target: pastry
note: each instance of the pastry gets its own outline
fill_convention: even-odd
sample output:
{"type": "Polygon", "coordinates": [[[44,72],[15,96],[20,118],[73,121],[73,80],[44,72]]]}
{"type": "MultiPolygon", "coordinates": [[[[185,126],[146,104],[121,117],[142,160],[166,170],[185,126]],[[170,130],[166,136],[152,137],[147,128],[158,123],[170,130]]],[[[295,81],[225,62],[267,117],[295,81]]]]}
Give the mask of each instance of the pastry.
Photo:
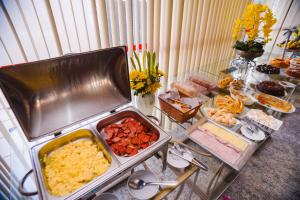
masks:
{"type": "Polygon", "coordinates": [[[244,89],[245,85],[243,80],[232,80],[234,81],[230,82],[230,88],[236,90],[240,90],[244,89]]]}
{"type": "Polygon", "coordinates": [[[234,80],[232,76],[230,75],[228,75],[226,76],[218,81],[218,82],[217,86],[222,89],[227,87],[228,86],[230,82],[234,80]]]}
{"type": "Polygon", "coordinates": [[[228,112],[234,114],[239,114],[243,111],[244,107],[244,105],[242,101],[238,99],[234,99],[231,97],[227,95],[223,96],[218,95],[215,99],[214,103],[217,108],[219,109],[223,109],[228,112]]]}
{"type": "Polygon", "coordinates": [[[289,68],[286,70],[286,74],[293,77],[300,78],[300,58],[293,58],[295,59],[291,59],[289,68]]]}
{"type": "Polygon", "coordinates": [[[285,95],[285,91],[283,86],[275,82],[271,81],[263,81],[255,86],[257,87],[256,88],[261,92],[275,96],[281,97],[285,95]]]}
{"type": "Polygon", "coordinates": [[[258,65],[256,69],[258,71],[262,73],[269,74],[278,74],[280,73],[280,69],[276,67],[271,66],[273,65],[261,64],[263,65],[258,65]]]}
{"type": "Polygon", "coordinates": [[[237,122],[236,118],[234,118],[232,113],[229,113],[222,109],[208,108],[207,110],[207,114],[209,118],[218,123],[223,124],[227,126],[232,126],[236,124],[237,122]]]}
{"type": "Polygon", "coordinates": [[[256,98],[260,103],[268,106],[271,107],[275,108],[284,112],[288,112],[292,109],[292,105],[288,102],[275,97],[267,94],[262,93],[258,95],[257,94],[256,98]]]}
{"type": "Polygon", "coordinates": [[[270,63],[273,67],[284,68],[285,68],[289,67],[290,61],[289,59],[275,58],[271,60],[270,63]]]}
{"type": "Polygon", "coordinates": [[[238,90],[230,89],[231,97],[235,98],[233,99],[238,99],[242,101],[245,105],[249,105],[253,104],[253,102],[250,97],[243,92],[244,91],[238,90]]]}

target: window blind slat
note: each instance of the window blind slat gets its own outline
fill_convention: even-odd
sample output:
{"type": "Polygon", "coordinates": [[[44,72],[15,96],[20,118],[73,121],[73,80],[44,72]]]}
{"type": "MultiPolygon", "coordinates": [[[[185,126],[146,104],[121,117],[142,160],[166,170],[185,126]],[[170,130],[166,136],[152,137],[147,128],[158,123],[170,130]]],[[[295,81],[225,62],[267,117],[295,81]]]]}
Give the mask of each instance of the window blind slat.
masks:
{"type": "Polygon", "coordinates": [[[147,13],[146,6],[147,8],[146,4],[146,0],[141,0],[141,21],[142,37],[142,50],[146,50],[147,36],[147,24],[146,11],[147,13]]]}
{"type": "Polygon", "coordinates": [[[154,7],[153,24],[153,49],[158,55],[159,51],[159,47],[160,29],[160,22],[161,16],[160,18],[161,10],[161,2],[163,1],[158,0],[154,0],[154,7]]]}
{"type": "Polygon", "coordinates": [[[134,0],[134,6],[133,4],[134,10],[134,14],[133,18],[134,24],[134,38],[133,42],[136,46],[137,51],[139,46],[140,41],[139,36],[139,18],[140,20],[139,13],[139,0],[134,0]]]}
{"type": "Polygon", "coordinates": [[[126,24],[127,38],[128,54],[130,56],[132,56],[133,50],[133,35],[132,18],[132,0],[128,0],[125,2],[126,14],[126,24]]]}
{"type": "Polygon", "coordinates": [[[196,20],[195,31],[194,39],[193,44],[192,50],[191,61],[190,65],[191,67],[190,71],[194,73],[195,71],[196,73],[196,59],[197,47],[200,37],[199,38],[200,34],[201,20],[203,16],[202,17],[203,13],[202,11],[203,7],[203,0],[201,0],[198,5],[197,12],[196,20]]]}
{"type": "Polygon", "coordinates": [[[202,57],[202,53],[204,49],[203,45],[204,43],[205,35],[207,28],[208,23],[208,19],[209,9],[211,2],[210,0],[204,0],[203,8],[202,11],[203,13],[201,19],[201,24],[199,38],[200,38],[198,43],[197,46],[196,60],[195,64],[198,72],[200,70],[200,66],[202,63],[201,64],[202,57]]]}
{"type": "Polygon", "coordinates": [[[118,0],[118,19],[119,23],[120,39],[120,45],[125,45],[127,44],[126,40],[125,23],[125,15],[123,9],[123,3],[122,5],[123,1],[122,0],[118,0]]]}
{"type": "Polygon", "coordinates": [[[172,21],[171,28],[171,32],[170,51],[169,68],[168,75],[169,73],[168,79],[168,83],[171,83],[177,75],[178,65],[178,59],[180,44],[181,31],[177,30],[181,30],[182,20],[183,8],[182,10],[183,5],[183,1],[182,0],[178,0],[173,2],[172,21]]]}
{"type": "Polygon", "coordinates": [[[191,9],[191,19],[189,27],[190,27],[189,32],[188,46],[187,50],[186,59],[186,63],[184,67],[186,69],[183,71],[188,72],[192,71],[191,60],[193,48],[193,44],[194,38],[195,36],[198,37],[195,33],[196,23],[197,16],[198,6],[199,1],[194,1],[194,2],[191,9]]]}
{"type": "Polygon", "coordinates": [[[26,62],[28,61],[27,56],[24,49],[22,45],[19,37],[13,24],[3,3],[3,1],[0,1],[0,24],[1,22],[0,36],[4,45],[7,49],[7,51],[10,55],[14,55],[13,59],[12,57],[13,63],[26,62]]]}
{"type": "Polygon", "coordinates": [[[97,13],[97,17],[99,25],[99,30],[101,43],[101,47],[103,48],[107,48],[110,46],[109,42],[108,25],[107,15],[106,8],[105,0],[96,0],[97,13]]]}
{"type": "Polygon", "coordinates": [[[147,49],[151,51],[153,50],[153,8],[154,4],[153,0],[147,0],[147,49]]]}
{"type": "Polygon", "coordinates": [[[115,2],[114,0],[110,0],[109,3],[110,10],[109,13],[110,13],[111,25],[112,42],[112,46],[117,46],[119,42],[118,41],[118,37],[117,26],[116,19],[115,6],[115,2]]]}

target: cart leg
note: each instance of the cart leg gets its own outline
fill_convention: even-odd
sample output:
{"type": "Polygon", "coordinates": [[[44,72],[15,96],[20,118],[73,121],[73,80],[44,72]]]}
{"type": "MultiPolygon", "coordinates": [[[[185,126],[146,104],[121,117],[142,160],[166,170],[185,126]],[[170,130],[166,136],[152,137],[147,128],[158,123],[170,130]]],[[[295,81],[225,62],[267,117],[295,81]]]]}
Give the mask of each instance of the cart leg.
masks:
{"type": "Polygon", "coordinates": [[[192,196],[194,189],[195,186],[198,179],[198,177],[200,169],[198,169],[195,175],[192,187],[191,186],[190,194],[188,200],[190,200],[192,196]]]}
{"type": "Polygon", "coordinates": [[[165,145],[162,149],[163,158],[161,159],[163,159],[162,162],[163,162],[162,165],[162,172],[166,170],[167,164],[167,159],[168,145],[165,145]]]}
{"type": "Polygon", "coordinates": [[[181,183],[183,184],[181,185],[178,192],[177,193],[176,198],[175,196],[174,200],[177,200],[181,194],[184,188],[185,183],[181,183]]]}

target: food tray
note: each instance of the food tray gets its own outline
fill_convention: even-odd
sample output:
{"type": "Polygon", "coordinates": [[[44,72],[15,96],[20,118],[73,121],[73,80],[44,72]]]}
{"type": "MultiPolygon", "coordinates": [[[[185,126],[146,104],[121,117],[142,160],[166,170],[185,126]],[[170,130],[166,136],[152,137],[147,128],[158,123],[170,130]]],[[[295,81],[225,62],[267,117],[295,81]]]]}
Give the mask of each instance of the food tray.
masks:
{"type": "Polygon", "coordinates": [[[151,147],[157,143],[162,139],[166,136],[165,135],[161,135],[160,131],[151,124],[150,124],[148,120],[144,119],[141,115],[136,112],[132,110],[126,110],[113,115],[106,118],[98,122],[96,126],[97,131],[101,136],[104,141],[105,139],[104,128],[109,125],[112,124],[117,124],[121,123],[122,120],[126,118],[131,118],[135,119],[140,122],[148,129],[152,132],[157,132],[158,134],[158,140],[146,148],[144,149],[140,149],[136,155],[130,156],[120,156],[114,153],[110,146],[108,147],[121,164],[123,164],[127,162],[133,158],[142,154],[143,154],[149,150],[147,149],[151,149],[151,147]]]}
{"type": "Polygon", "coordinates": [[[186,112],[185,113],[177,109],[173,106],[167,102],[162,98],[159,95],[158,97],[160,105],[160,108],[172,118],[178,122],[181,123],[183,123],[192,118],[196,115],[201,105],[199,102],[199,105],[190,110],[186,112]]]}
{"type": "Polygon", "coordinates": [[[60,136],[49,141],[32,147],[31,152],[31,157],[33,158],[33,162],[35,167],[36,174],[40,184],[38,186],[42,192],[40,197],[44,199],[66,199],[70,197],[75,197],[77,193],[89,185],[94,183],[105,179],[106,175],[115,169],[120,165],[118,161],[113,157],[111,155],[107,150],[103,142],[92,129],[91,125],[87,125],[74,130],[74,131],[63,134],[60,136]],[[76,141],[81,139],[91,139],[96,143],[98,147],[103,153],[105,157],[111,164],[108,170],[103,174],[95,178],[89,182],[79,188],[73,192],[63,196],[54,196],[49,192],[47,183],[45,178],[44,171],[45,166],[43,160],[44,155],[49,154],[55,150],[68,143],[76,141]],[[83,129],[89,130],[89,133],[76,132],[83,129]]]}
{"type": "MultiPolygon", "coordinates": [[[[290,103],[292,107],[291,107],[290,111],[286,112],[282,110],[276,108],[272,106],[267,105],[269,104],[264,104],[260,102],[257,98],[258,95],[262,93],[259,92],[254,94],[253,93],[253,97],[252,95],[254,101],[260,105],[266,108],[279,112],[289,114],[287,113],[291,113],[295,112],[296,109],[294,105],[290,103]]],[[[286,101],[282,99],[281,98],[270,95],[271,96],[275,98],[276,99],[283,101],[286,101]]]]}
{"type": "Polygon", "coordinates": [[[206,118],[201,118],[201,119],[187,130],[185,131],[185,135],[194,142],[196,143],[204,149],[212,154],[228,165],[234,169],[238,171],[240,171],[242,168],[246,163],[254,152],[257,144],[247,139],[241,135],[240,135],[235,132],[231,131],[231,130],[219,125],[213,121],[210,120],[206,118]],[[210,149],[198,143],[199,142],[189,135],[200,126],[207,122],[209,122],[229,132],[238,137],[242,140],[248,143],[248,145],[246,149],[244,150],[239,159],[235,163],[231,163],[226,160],[216,152],[215,153],[214,149],[210,149]]]}

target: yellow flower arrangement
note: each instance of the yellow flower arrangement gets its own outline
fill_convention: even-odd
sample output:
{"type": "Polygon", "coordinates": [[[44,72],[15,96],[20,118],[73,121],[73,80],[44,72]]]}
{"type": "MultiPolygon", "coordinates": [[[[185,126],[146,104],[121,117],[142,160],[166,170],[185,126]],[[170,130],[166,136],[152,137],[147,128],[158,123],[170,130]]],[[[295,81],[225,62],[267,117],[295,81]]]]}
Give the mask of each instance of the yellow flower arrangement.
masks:
{"type": "Polygon", "coordinates": [[[243,50],[263,51],[263,45],[271,40],[270,35],[271,30],[272,32],[272,26],[278,21],[274,17],[272,12],[267,5],[257,4],[252,4],[248,4],[241,18],[236,19],[234,23],[233,32],[233,39],[238,40],[233,47],[238,49],[243,50]],[[247,37],[245,42],[238,41],[246,34],[247,37]],[[261,35],[263,37],[263,41],[257,41],[261,35]]]}
{"type": "Polygon", "coordinates": [[[161,87],[160,80],[160,79],[164,74],[159,68],[158,70],[159,65],[156,62],[156,56],[155,52],[151,52],[148,51],[144,52],[142,58],[143,56],[142,64],[137,54],[134,51],[134,56],[130,58],[133,68],[129,75],[130,77],[130,85],[132,90],[134,90],[134,95],[140,95],[144,96],[146,94],[150,93],[154,93],[161,87]]]}

